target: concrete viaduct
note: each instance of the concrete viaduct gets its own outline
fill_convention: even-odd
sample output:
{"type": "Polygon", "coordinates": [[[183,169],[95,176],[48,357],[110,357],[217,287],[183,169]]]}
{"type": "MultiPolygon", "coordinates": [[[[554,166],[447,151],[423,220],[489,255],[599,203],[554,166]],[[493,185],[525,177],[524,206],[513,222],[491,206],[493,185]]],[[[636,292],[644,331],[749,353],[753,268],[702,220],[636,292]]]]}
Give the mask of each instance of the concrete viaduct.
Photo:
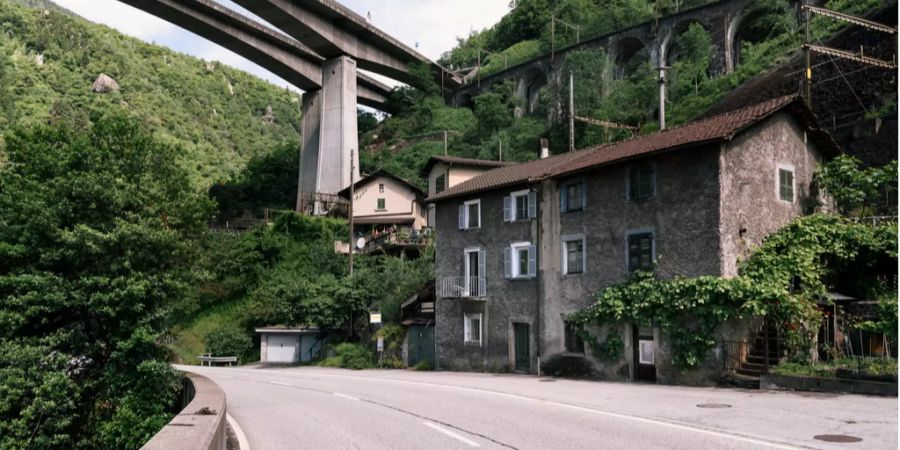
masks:
{"type": "Polygon", "coordinates": [[[236,0],[239,4],[281,30],[283,34],[211,0],[119,0],[177,25],[239,54],[279,76],[304,91],[302,99],[301,149],[297,211],[323,215],[335,194],[359,178],[357,119],[357,102],[387,112],[389,87],[358,71],[357,67],[412,85],[418,82],[407,70],[411,63],[424,63],[430,66],[436,80],[447,92],[462,85],[459,77],[373,26],[367,20],[332,0],[236,0]]]}
{"type": "Polygon", "coordinates": [[[477,84],[470,77],[467,85],[455,90],[452,97],[453,104],[459,106],[470,105],[473,97],[490,88],[495,83],[514,80],[517,94],[523,101],[526,112],[532,112],[536,104],[538,91],[551,80],[558,79],[566,56],[569,52],[588,49],[603,49],[620,68],[640,51],[646,49],[652,66],[671,65],[676,56],[672,50],[674,39],[692,24],[697,23],[707,31],[714,47],[711,68],[712,75],[730,73],[736,65],[738,32],[748,6],[758,0],[721,0],[721,1],[684,11],[595,37],[555,51],[553,55],[547,54],[482,78],[477,84]]]}

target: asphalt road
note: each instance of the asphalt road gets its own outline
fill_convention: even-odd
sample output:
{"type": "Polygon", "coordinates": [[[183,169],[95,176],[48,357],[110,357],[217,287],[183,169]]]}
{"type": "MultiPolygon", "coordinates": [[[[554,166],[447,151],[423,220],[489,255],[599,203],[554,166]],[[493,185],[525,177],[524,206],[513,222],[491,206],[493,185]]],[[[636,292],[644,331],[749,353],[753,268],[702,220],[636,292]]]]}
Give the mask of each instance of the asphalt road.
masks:
{"type": "Polygon", "coordinates": [[[355,371],[309,367],[283,368],[216,368],[178,367],[208,376],[226,390],[228,410],[246,434],[252,450],[279,449],[447,449],[496,448],[533,449],[667,449],[821,448],[898,449],[898,399],[867,396],[775,392],[585,381],[540,379],[535,376],[389,370],[355,371]],[[861,442],[836,444],[814,438],[823,435],[840,435],[861,438],[861,442]]]}

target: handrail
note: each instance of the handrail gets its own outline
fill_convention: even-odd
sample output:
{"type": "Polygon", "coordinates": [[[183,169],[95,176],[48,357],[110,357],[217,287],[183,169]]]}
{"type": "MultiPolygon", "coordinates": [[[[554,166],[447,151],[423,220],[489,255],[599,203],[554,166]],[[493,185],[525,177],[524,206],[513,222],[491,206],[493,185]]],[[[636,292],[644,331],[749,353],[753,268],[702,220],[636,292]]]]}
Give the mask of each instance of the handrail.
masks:
{"type": "Polygon", "coordinates": [[[225,450],[227,438],[226,431],[226,397],[224,391],[209,378],[194,373],[186,372],[185,375],[189,382],[189,389],[193,390],[193,396],[187,406],[143,446],[141,450],[225,450]]]}

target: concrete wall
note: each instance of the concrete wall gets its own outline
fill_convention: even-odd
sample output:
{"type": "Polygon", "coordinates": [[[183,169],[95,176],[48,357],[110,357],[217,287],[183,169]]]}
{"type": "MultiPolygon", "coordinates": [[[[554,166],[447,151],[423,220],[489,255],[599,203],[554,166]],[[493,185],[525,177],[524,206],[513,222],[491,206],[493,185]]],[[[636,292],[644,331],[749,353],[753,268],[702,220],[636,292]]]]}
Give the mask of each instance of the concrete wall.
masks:
{"type": "Polygon", "coordinates": [[[186,407],[144,445],[141,450],[162,450],[181,449],[204,450],[225,450],[227,438],[226,433],[226,397],[224,391],[212,381],[206,377],[188,372],[185,375],[189,380],[194,392],[193,398],[186,407]],[[198,412],[205,408],[204,414],[198,412]]]}
{"type": "Polygon", "coordinates": [[[363,186],[358,186],[354,194],[354,218],[370,218],[382,216],[387,217],[406,217],[414,219],[413,228],[420,229],[426,224],[425,211],[418,200],[415,192],[408,186],[392,178],[382,176],[371,180],[363,186]],[[377,201],[380,197],[385,199],[385,209],[380,211],[377,207],[377,201]],[[379,187],[383,183],[385,192],[379,192],[379,187]]]}
{"type": "Polygon", "coordinates": [[[747,257],[752,249],[760,245],[764,237],[784,226],[794,218],[810,210],[811,203],[815,201],[810,195],[810,185],[816,166],[823,161],[820,152],[811,144],[805,144],[805,134],[793,118],[785,113],[780,113],[759,126],[751,133],[744,133],[723,146],[719,161],[722,192],[720,228],[722,252],[720,272],[727,277],[736,275],[739,262],[747,257]],[[777,192],[778,168],[781,164],[794,167],[795,200],[791,203],[780,200],[777,192]]]}

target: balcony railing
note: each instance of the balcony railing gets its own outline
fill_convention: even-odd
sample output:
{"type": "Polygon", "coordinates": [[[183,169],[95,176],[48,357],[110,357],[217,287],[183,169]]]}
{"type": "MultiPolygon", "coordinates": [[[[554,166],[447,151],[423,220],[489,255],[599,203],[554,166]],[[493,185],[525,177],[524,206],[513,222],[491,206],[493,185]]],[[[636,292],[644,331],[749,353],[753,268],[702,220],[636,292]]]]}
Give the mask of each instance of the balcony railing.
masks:
{"type": "Polygon", "coordinates": [[[452,298],[486,297],[486,281],[484,277],[439,277],[436,288],[438,297],[452,298]]]}

